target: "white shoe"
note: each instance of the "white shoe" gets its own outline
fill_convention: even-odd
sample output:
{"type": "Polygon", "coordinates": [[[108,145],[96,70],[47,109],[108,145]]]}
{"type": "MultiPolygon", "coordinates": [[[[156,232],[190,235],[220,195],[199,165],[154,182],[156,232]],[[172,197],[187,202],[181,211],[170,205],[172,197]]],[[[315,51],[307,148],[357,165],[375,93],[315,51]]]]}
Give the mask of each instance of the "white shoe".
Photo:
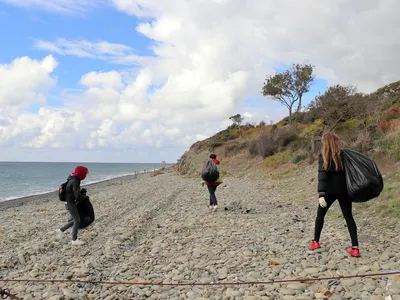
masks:
{"type": "Polygon", "coordinates": [[[55,230],[56,234],[57,237],[61,239],[62,238],[65,236],[63,232],[59,229],[59,228],[55,230]]]}
{"type": "Polygon", "coordinates": [[[209,209],[212,210],[213,208],[213,206],[211,205],[209,205],[209,209]]]}
{"type": "Polygon", "coordinates": [[[76,239],[78,240],[72,241],[71,240],[71,244],[74,245],[79,246],[80,245],[84,245],[85,243],[86,242],[76,239]]]}
{"type": "Polygon", "coordinates": [[[215,212],[217,208],[217,205],[213,206],[213,212],[215,212]]]}

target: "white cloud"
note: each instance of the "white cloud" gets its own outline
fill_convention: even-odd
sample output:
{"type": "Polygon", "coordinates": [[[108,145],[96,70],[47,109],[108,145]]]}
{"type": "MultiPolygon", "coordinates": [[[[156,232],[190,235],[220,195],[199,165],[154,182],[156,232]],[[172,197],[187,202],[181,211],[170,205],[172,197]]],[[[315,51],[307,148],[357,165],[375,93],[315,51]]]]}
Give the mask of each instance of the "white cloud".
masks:
{"type": "Polygon", "coordinates": [[[369,91],[399,77],[399,67],[393,62],[400,49],[400,39],[399,28],[396,24],[400,3],[395,0],[382,1],[376,0],[346,2],[341,0],[329,0],[317,4],[311,0],[306,0],[294,2],[290,0],[276,1],[267,5],[259,1],[247,1],[243,2],[231,1],[189,1],[179,0],[163,2],[152,0],[113,0],[117,8],[129,14],[152,19],[138,26],[138,30],[150,38],[160,42],[154,51],[165,58],[179,57],[179,61],[193,69],[196,62],[213,67],[215,74],[222,70],[226,77],[228,69],[241,69],[249,71],[259,80],[273,67],[283,63],[310,61],[317,66],[318,75],[329,79],[331,83],[353,83],[358,85],[361,90],[369,91]],[[183,56],[192,57],[185,61],[183,56]]]}
{"type": "Polygon", "coordinates": [[[61,38],[57,38],[55,42],[51,42],[38,39],[34,40],[34,48],[62,55],[71,55],[84,58],[100,59],[119,64],[136,65],[145,63],[151,59],[147,57],[142,57],[135,55],[133,49],[126,45],[122,44],[110,43],[105,41],[93,42],[82,40],[69,40],[61,38]]]}
{"type": "MultiPolygon", "coordinates": [[[[397,57],[400,52],[400,29],[397,24],[400,1],[357,0],[352,2],[340,0],[327,0],[319,3],[313,0],[293,1],[270,1],[267,5],[261,1],[112,0],[116,7],[123,12],[141,18],[136,30],[153,40],[154,57],[139,57],[129,45],[62,39],[51,41],[36,40],[35,47],[59,55],[72,55],[84,58],[107,60],[116,63],[137,65],[135,76],[130,76],[118,71],[103,72],[98,70],[83,75],[80,82],[84,88],[84,92],[65,98],[65,108],[42,108],[38,115],[25,112],[16,115],[15,121],[8,111],[0,120],[1,141],[7,144],[18,139],[33,147],[79,146],[95,150],[103,147],[122,148],[138,147],[143,150],[158,148],[175,149],[177,158],[185,148],[197,140],[203,139],[230,125],[229,116],[241,112],[249,122],[280,120],[286,113],[286,109],[277,103],[246,108],[245,99],[259,96],[265,76],[273,73],[275,68],[295,62],[309,62],[315,65],[317,77],[328,80],[329,84],[356,84],[361,91],[368,92],[400,77],[397,57]]],[[[14,97],[13,103],[23,106],[34,101],[43,103],[45,93],[52,85],[50,75],[52,68],[44,68],[45,72],[38,84],[25,87],[27,97],[14,97]]],[[[15,86],[29,84],[15,79],[15,86]]],[[[4,104],[12,97],[2,97],[4,104]]],[[[14,63],[2,67],[8,70],[14,63]]]]}
{"type": "Polygon", "coordinates": [[[84,75],[80,80],[81,84],[87,87],[119,88],[123,86],[121,79],[121,75],[119,72],[113,71],[109,71],[111,72],[91,72],[84,75]]]}
{"type": "Polygon", "coordinates": [[[18,108],[28,106],[33,103],[39,103],[43,104],[47,101],[45,95],[48,90],[55,85],[56,80],[49,75],[51,74],[57,66],[57,62],[51,54],[40,61],[31,59],[28,57],[23,57],[16,59],[9,65],[0,65],[0,103],[3,108],[18,108]]]}
{"type": "Polygon", "coordinates": [[[257,114],[248,112],[245,112],[243,115],[243,117],[249,119],[253,119],[256,115],[257,117],[257,114]]]}
{"type": "Polygon", "coordinates": [[[51,12],[61,13],[63,14],[82,13],[90,8],[96,7],[100,5],[104,5],[109,1],[105,0],[0,0],[3,2],[20,7],[27,8],[42,9],[51,12]]]}

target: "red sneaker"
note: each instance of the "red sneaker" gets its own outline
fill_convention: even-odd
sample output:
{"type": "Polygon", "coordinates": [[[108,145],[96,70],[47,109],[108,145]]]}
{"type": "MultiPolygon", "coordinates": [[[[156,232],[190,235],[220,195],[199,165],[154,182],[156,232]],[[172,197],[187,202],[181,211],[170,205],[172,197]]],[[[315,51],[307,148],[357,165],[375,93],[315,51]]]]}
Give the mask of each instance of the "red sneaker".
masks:
{"type": "Polygon", "coordinates": [[[353,247],[351,248],[347,251],[349,255],[350,254],[353,257],[358,257],[362,256],[360,254],[360,252],[358,248],[353,248],[353,247]]]}
{"type": "Polygon", "coordinates": [[[309,248],[309,250],[314,250],[320,248],[321,248],[320,243],[313,240],[312,240],[311,244],[309,248]]]}

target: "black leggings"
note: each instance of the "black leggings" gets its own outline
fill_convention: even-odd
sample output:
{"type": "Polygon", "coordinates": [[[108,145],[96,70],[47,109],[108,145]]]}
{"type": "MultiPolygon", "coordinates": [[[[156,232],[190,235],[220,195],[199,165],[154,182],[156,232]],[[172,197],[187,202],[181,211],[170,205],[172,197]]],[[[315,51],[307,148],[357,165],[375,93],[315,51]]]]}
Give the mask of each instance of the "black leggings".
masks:
{"type": "Polygon", "coordinates": [[[314,241],[319,242],[320,237],[324,222],[324,218],[328,210],[333,203],[338,199],[344,218],[345,218],[352,242],[352,246],[358,246],[357,229],[352,213],[352,202],[348,198],[346,194],[342,196],[326,196],[325,199],[327,203],[327,207],[323,208],[318,204],[318,209],[315,224],[315,228],[314,241]]]}
{"type": "Polygon", "coordinates": [[[217,200],[215,194],[215,192],[217,188],[217,186],[209,185],[207,185],[210,195],[210,205],[212,206],[216,206],[217,204],[217,200]]]}

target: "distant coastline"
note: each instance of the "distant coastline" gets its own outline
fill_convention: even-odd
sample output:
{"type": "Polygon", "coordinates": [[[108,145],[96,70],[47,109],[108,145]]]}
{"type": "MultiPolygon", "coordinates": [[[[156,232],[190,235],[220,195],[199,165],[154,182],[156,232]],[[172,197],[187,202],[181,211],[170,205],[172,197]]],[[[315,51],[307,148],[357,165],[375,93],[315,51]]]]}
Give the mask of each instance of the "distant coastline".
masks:
{"type": "MultiPolygon", "coordinates": [[[[14,202],[17,206],[23,204],[31,199],[39,197],[46,197],[54,194],[54,197],[58,197],[57,193],[57,189],[52,188],[52,189],[35,192],[27,195],[19,196],[21,195],[11,196],[6,198],[0,199],[0,209],[6,206],[9,207],[15,206],[10,202],[14,202]]],[[[126,173],[111,175],[105,178],[96,180],[87,180],[82,182],[82,187],[91,187],[99,183],[103,183],[111,181],[115,179],[132,178],[143,175],[151,173],[151,172],[161,170],[161,168],[155,168],[147,170],[136,171],[132,173],[126,173]]]]}
{"type": "MultiPolygon", "coordinates": [[[[40,202],[53,201],[61,203],[58,199],[58,191],[54,190],[36,194],[4,200],[0,200],[0,210],[14,207],[23,205],[29,202],[29,203],[36,202],[36,203],[40,202]]],[[[103,186],[108,184],[111,185],[115,182],[134,180],[137,179],[135,174],[120,176],[100,181],[86,184],[82,184],[82,187],[89,189],[90,194],[90,189],[94,188],[99,185],[103,186]]],[[[137,174],[137,176],[142,176],[147,174],[142,172],[137,174]]]]}

